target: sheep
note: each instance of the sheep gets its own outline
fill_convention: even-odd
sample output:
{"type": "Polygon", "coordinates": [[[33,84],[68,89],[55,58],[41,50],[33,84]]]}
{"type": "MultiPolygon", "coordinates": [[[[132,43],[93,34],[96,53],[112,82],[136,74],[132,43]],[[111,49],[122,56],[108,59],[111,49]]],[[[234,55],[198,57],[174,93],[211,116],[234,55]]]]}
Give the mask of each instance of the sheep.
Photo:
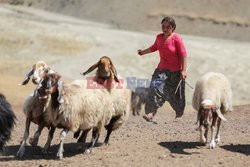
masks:
{"type": "MultiPolygon", "coordinates": [[[[107,131],[107,135],[104,141],[104,145],[108,145],[109,139],[109,137],[113,130],[115,130],[119,128],[125,122],[126,122],[129,116],[129,112],[131,108],[131,94],[132,94],[131,90],[126,89],[126,84],[125,80],[120,77],[120,79],[118,79],[118,77],[116,69],[110,58],[106,56],[102,56],[99,61],[90,67],[87,71],[82,74],[85,75],[97,68],[95,79],[96,82],[103,87],[99,87],[101,88],[105,88],[110,92],[116,112],[112,114],[112,123],[107,124],[106,122],[105,127],[107,131]],[[124,87],[121,86],[122,83],[124,87]]],[[[84,142],[86,138],[87,133],[83,133],[81,137],[77,140],[80,142],[82,141],[84,142]]],[[[79,131],[73,136],[77,137],[79,133],[79,131]]]]}
{"type": "Polygon", "coordinates": [[[136,115],[140,115],[140,112],[143,107],[144,107],[148,96],[149,90],[151,88],[137,88],[132,91],[131,100],[131,106],[132,112],[134,116],[136,115]]]}
{"type": "Polygon", "coordinates": [[[6,143],[10,138],[11,136],[11,132],[15,124],[15,121],[16,117],[13,111],[12,110],[10,103],[6,100],[5,96],[1,93],[0,94],[0,152],[4,151],[3,150],[3,148],[6,143]]]}
{"type": "Polygon", "coordinates": [[[57,82],[59,77],[55,74],[49,74],[42,84],[42,89],[46,88],[43,92],[50,92],[52,101],[49,106],[55,106],[50,110],[55,112],[50,112],[49,117],[54,126],[59,127],[64,129],[61,133],[60,142],[60,146],[57,155],[59,159],[63,159],[63,143],[64,138],[69,131],[75,132],[81,130],[85,131],[82,133],[86,136],[89,130],[93,129],[92,139],[90,144],[86,150],[85,153],[91,152],[92,148],[98,140],[100,132],[102,126],[106,126],[107,134],[104,141],[104,145],[108,145],[110,135],[112,131],[118,128],[128,119],[130,107],[130,103],[131,91],[125,89],[114,89],[110,92],[105,89],[88,89],[88,82],[85,80],[78,80],[73,82],[69,85],[63,85],[62,92],[63,103],[59,104],[56,100],[52,100],[57,98],[58,86],[57,82]]]}
{"type": "MultiPolygon", "coordinates": [[[[44,98],[39,98],[35,88],[35,91],[29,96],[26,99],[23,106],[23,111],[26,117],[25,130],[22,141],[21,140],[21,145],[17,153],[17,157],[22,157],[24,154],[25,150],[26,140],[28,139],[29,133],[30,123],[32,122],[36,124],[38,124],[38,128],[36,132],[35,133],[33,138],[30,138],[29,142],[32,146],[36,146],[38,144],[38,140],[42,130],[43,130],[44,127],[52,128],[51,129],[50,133],[52,133],[55,128],[51,127],[50,126],[49,122],[44,119],[44,113],[46,108],[46,104],[48,99],[44,98]]],[[[32,77],[32,82],[36,85],[37,85],[42,81],[45,74],[46,73],[55,73],[50,67],[46,65],[46,63],[42,61],[38,61],[37,63],[33,65],[32,69],[27,73],[26,77],[22,83],[19,85],[25,85],[29,82],[31,75],[32,77]]],[[[50,145],[51,140],[49,137],[48,140],[45,145],[43,149],[45,153],[48,149],[50,145]]]]}
{"type": "Polygon", "coordinates": [[[211,141],[209,146],[212,150],[220,141],[220,130],[221,120],[226,121],[224,114],[232,110],[232,92],[230,83],[224,75],[220,73],[209,72],[204,75],[197,81],[194,92],[192,102],[193,108],[198,111],[197,118],[197,122],[199,122],[200,138],[201,143],[205,144],[208,140],[207,138],[209,127],[211,125],[211,141]],[[217,131],[215,134],[215,128],[217,122],[217,131]]]}
{"type": "Polygon", "coordinates": [[[111,122],[111,117],[107,115],[114,112],[114,108],[112,102],[109,97],[110,96],[107,90],[103,89],[86,89],[87,84],[85,80],[78,82],[73,82],[69,84],[62,84],[62,93],[63,103],[59,103],[57,99],[58,97],[58,85],[57,83],[60,77],[58,74],[48,74],[44,79],[41,84],[41,86],[38,90],[38,92],[42,92],[39,96],[48,96],[50,100],[49,99],[48,109],[45,117],[48,118],[54,127],[63,128],[63,129],[60,135],[60,144],[57,155],[59,159],[63,159],[63,146],[65,137],[69,131],[75,132],[79,130],[88,131],[93,129],[93,133],[91,142],[87,148],[85,152],[87,153],[91,152],[92,148],[95,144],[99,136],[101,129],[105,122],[111,122]]]}

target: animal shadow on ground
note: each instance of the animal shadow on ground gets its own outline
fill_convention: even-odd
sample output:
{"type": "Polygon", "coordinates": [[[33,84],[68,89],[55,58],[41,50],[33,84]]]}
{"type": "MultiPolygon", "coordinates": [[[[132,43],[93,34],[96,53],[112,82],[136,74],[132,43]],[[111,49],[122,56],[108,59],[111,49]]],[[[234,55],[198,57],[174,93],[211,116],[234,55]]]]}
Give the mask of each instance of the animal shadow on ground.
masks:
{"type": "MultiPolygon", "coordinates": [[[[6,146],[6,147],[3,154],[1,155],[0,153],[0,161],[4,161],[23,160],[38,160],[43,159],[50,160],[57,159],[56,155],[59,148],[59,146],[57,143],[56,145],[52,145],[49,150],[48,153],[43,153],[42,151],[42,147],[38,146],[33,147],[29,145],[26,146],[24,156],[21,158],[16,157],[16,154],[19,149],[20,145],[18,145],[6,146]]],[[[64,146],[64,157],[72,157],[78,154],[82,154],[84,152],[84,148],[86,148],[89,143],[82,144],[80,143],[65,143],[64,146]]],[[[100,145],[102,144],[98,143],[97,142],[96,147],[102,146],[100,145]]]]}
{"type": "Polygon", "coordinates": [[[178,141],[174,141],[172,142],[163,142],[157,143],[161,146],[166,148],[172,153],[188,155],[194,154],[198,154],[198,152],[194,152],[190,153],[185,151],[185,149],[189,149],[200,148],[198,147],[203,145],[199,142],[188,142],[178,141]]]}
{"type": "Polygon", "coordinates": [[[237,152],[242,154],[246,154],[244,155],[249,156],[250,154],[250,145],[248,144],[239,144],[235,145],[231,144],[230,145],[226,145],[220,146],[222,148],[229,151],[233,152],[237,152]]]}

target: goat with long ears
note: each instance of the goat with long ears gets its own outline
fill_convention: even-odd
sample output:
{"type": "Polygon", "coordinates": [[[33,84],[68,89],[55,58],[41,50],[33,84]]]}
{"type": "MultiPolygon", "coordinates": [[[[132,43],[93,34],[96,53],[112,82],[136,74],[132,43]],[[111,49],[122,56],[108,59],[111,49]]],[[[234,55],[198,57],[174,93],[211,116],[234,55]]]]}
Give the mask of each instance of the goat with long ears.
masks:
{"type": "Polygon", "coordinates": [[[114,78],[116,82],[119,82],[116,69],[112,62],[110,58],[106,56],[102,56],[99,61],[93,65],[86,71],[82,73],[82,75],[86,75],[91,72],[97,68],[96,75],[96,81],[101,80],[105,81],[105,80],[109,79],[113,79],[114,78]]]}

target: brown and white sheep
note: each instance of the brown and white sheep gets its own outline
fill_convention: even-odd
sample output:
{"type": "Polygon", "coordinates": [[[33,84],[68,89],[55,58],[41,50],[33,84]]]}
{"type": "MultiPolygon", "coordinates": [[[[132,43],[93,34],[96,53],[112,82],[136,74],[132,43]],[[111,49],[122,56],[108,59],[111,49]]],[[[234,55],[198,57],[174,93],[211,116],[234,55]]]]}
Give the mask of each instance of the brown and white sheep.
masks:
{"type": "Polygon", "coordinates": [[[198,111],[197,118],[198,123],[199,121],[200,127],[199,125],[200,133],[200,141],[205,144],[209,140],[207,139],[209,127],[211,127],[211,132],[212,136],[211,137],[210,148],[215,148],[216,144],[218,144],[220,140],[220,130],[221,120],[226,120],[224,116],[225,112],[232,111],[232,92],[230,83],[224,75],[220,73],[209,72],[204,75],[197,81],[194,92],[193,97],[192,104],[194,109],[198,111]],[[216,122],[217,124],[217,131],[215,132],[216,122]]]}
{"type": "MultiPolygon", "coordinates": [[[[44,127],[52,128],[51,129],[51,131],[55,130],[54,128],[50,126],[49,122],[45,120],[44,115],[45,110],[46,112],[46,106],[48,99],[44,98],[40,98],[37,94],[36,88],[35,91],[29,96],[26,99],[23,106],[23,111],[26,117],[25,130],[22,141],[21,140],[21,145],[17,153],[17,157],[22,157],[25,151],[26,140],[28,139],[29,133],[30,123],[32,122],[36,124],[38,124],[38,128],[34,135],[34,137],[29,139],[31,140],[29,142],[32,146],[36,146],[38,142],[39,137],[44,127]]],[[[45,75],[45,74],[50,73],[54,73],[54,72],[50,67],[46,65],[46,63],[42,61],[38,61],[37,63],[33,65],[31,70],[29,71],[24,80],[20,85],[26,85],[29,81],[32,75],[32,82],[36,85],[40,83],[43,79],[45,75]]],[[[43,151],[47,151],[50,145],[51,140],[49,138],[43,150],[43,151]]]]}

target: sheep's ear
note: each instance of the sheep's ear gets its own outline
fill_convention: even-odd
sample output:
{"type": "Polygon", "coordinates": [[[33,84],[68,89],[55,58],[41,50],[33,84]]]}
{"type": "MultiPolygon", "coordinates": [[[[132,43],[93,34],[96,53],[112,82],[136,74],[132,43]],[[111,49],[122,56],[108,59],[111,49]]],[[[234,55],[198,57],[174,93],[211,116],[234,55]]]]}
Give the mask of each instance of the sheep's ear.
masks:
{"type": "Polygon", "coordinates": [[[84,75],[85,75],[91,72],[98,67],[99,63],[99,61],[93,65],[86,71],[81,74],[84,75]]]}
{"type": "Polygon", "coordinates": [[[113,64],[111,60],[110,59],[111,67],[110,68],[113,74],[114,74],[114,78],[116,82],[119,82],[117,75],[117,73],[116,69],[113,64]]]}
{"type": "Polygon", "coordinates": [[[219,118],[220,118],[224,121],[228,121],[227,120],[221,112],[220,109],[216,109],[216,112],[219,118]]]}
{"type": "Polygon", "coordinates": [[[34,65],[33,67],[26,76],[23,82],[20,84],[18,85],[26,85],[29,81],[31,76],[33,75],[34,71],[34,65]]]}

